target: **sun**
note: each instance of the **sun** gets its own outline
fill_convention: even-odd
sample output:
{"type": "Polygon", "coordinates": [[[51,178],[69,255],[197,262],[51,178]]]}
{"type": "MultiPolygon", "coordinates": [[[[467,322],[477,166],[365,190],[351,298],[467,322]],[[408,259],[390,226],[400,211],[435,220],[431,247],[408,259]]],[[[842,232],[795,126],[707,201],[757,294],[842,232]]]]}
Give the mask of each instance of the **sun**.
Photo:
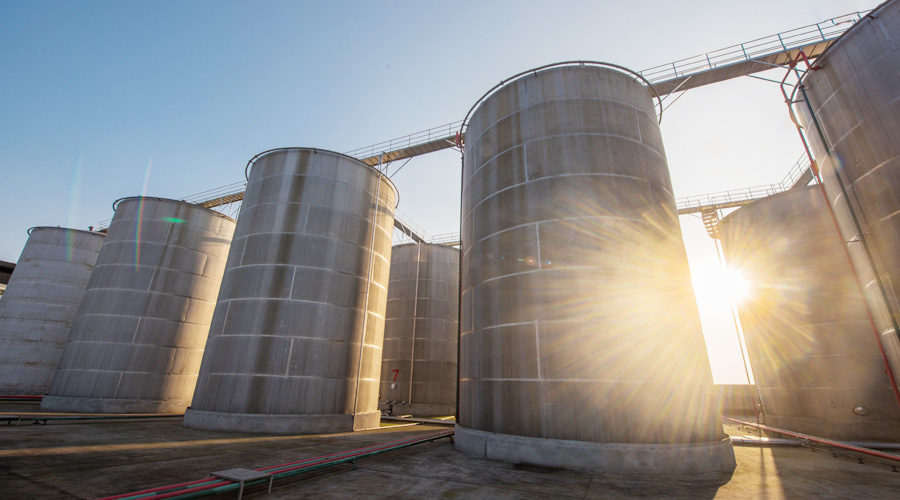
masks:
{"type": "Polygon", "coordinates": [[[738,304],[747,297],[750,292],[750,287],[746,279],[739,270],[726,267],[716,262],[710,262],[692,269],[691,275],[696,297],[699,303],[710,305],[715,304],[738,304]]]}

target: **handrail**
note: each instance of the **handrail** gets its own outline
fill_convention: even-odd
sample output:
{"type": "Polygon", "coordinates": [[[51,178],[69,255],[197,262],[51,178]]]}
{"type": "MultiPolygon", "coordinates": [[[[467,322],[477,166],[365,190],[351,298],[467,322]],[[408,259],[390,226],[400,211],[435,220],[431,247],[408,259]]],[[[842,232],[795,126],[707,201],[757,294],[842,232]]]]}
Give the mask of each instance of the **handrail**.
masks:
{"type": "Polygon", "coordinates": [[[713,193],[683,197],[676,200],[677,210],[683,210],[704,207],[755,200],[788,191],[810,166],[810,162],[804,152],[791,168],[780,183],[743,188],[713,193]]]}
{"type": "Polygon", "coordinates": [[[719,67],[760,58],[803,47],[810,43],[835,39],[872,10],[865,10],[842,15],[814,24],[763,37],[743,43],[646,69],[639,72],[653,84],[706,71],[719,67]]]}
{"type": "Polygon", "coordinates": [[[447,124],[427,129],[397,138],[366,146],[349,151],[343,154],[362,160],[366,158],[370,158],[382,153],[391,152],[401,148],[410,148],[429,143],[438,140],[453,137],[455,133],[455,129],[462,123],[458,120],[447,124]]]}

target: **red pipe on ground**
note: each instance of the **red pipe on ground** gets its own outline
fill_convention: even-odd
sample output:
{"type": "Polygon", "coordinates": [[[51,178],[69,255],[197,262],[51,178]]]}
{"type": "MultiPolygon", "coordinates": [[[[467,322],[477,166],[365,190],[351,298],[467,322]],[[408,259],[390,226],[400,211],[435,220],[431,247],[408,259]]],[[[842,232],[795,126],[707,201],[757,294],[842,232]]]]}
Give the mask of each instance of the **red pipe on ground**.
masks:
{"type": "MultiPolygon", "coordinates": [[[[445,433],[440,432],[423,436],[355,449],[283,464],[260,468],[255,470],[264,472],[301,463],[305,466],[321,464],[326,462],[334,457],[365,453],[410,443],[419,440],[437,436],[445,433]]],[[[174,488],[185,487],[216,480],[212,478],[203,479],[168,485],[97,499],[98,500],[116,500],[144,494],[157,492],[174,488]]],[[[230,481],[220,479],[217,483],[191,488],[182,489],[172,492],[166,492],[147,497],[141,500],[159,500],[171,497],[218,487],[230,481]]],[[[295,467],[289,470],[297,469],[301,467],[295,467]]],[[[280,470],[276,473],[285,472],[280,470]]]]}
{"type": "Polygon", "coordinates": [[[900,456],[881,452],[867,448],[852,445],[819,437],[787,430],[771,427],[764,425],[730,418],[722,416],[722,418],[733,422],[758,428],[766,431],[773,432],[826,445],[831,447],[884,459],[894,462],[900,462],[900,456]]]}

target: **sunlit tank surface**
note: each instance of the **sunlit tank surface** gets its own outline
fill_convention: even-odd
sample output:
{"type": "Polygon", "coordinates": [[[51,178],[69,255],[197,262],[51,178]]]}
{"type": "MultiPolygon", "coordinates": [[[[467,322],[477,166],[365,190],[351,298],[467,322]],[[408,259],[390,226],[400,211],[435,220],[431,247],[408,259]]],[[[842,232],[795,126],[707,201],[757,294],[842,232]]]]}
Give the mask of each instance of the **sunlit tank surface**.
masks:
{"type": "Polygon", "coordinates": [[[818,186],[809,186],[759,200],[728,215],[718,226],[729,268],[738,271],[749,283],[747,295],[739,303],[740,318],[747,341],[753,372],[765,410],[765,423],[771,426],[834,439],[856,441],[900,441],[900,408],[894,395],[874,333],[867,318],[864,301],[855,284],[840,241],[818,186]]]}
{"type": "Polygon", "coordinates": [[[190,403],[235,223],[231,219],[211,210],[181,201],[134,196],[117,202],[115,212],[48,395],[43,400],[41,409],[111,413],[128,412],[181,413],[190,403]]]}
{"type": "MultiPolygon", "coordinates": [[[[822,67],[808,74],[804,80],[809,103],[818,121],[812,120],[805,102],[800,102],[796,107],[823,173],[824,184],[837,215],[844,238],[849,242],[853,261],[864,282],[866,299],[872,309],[896,377],[900,384],[900,346],[887,305],[892,309],[894,317],[900,320],[898,297],[900,293],[900,49],[900,1],[891,1],[883,4],[853,26],[814,63],[822,67]],[[869,246],[887,295],[887,303],[883,298],[859,240],[859,235],[848,209],[848,203],[852,206],[869,246]],[[844,196],[837,181],[837,171],[848,193],[844,196]],[[819,133],[820,129],[832,154],[828,155],[819,133]]],[[[794,98],[801,101],[801,93],[794,98]]]]}
{"type": "Polygon", "coordinates": [[[318,149],[292,148],[263,153],[252,165],[193,403],[183,423],[190,428],[285,434],[341,432],[379,427],[378,395],[396,193],[392,183],[377,170],[347,156],[318,149]]]}
{"type": "Polygon", "coordinates": [[[462,257],[460,414],[455,446],[468,453],[506,461],[625,473],[679,473],[732,470],[735,465],[730,440],[724,435],[693,293],[662,141],[650,92],[629,74],[597,66],[565,66],[526,74],[494,92],[473,112],[466,134],[462,197],[462,257]]]}
{"type": "Polygon", "coordinates": [[[38,227],[32,229],[0,303],[0,394],[19,395],[42,395],[48,390],[99,252],[104,236],[100,233],[53,227],[38,227]]]}
{"type": "Polygon", "coordinates": [[[382,362],[380,399],[383,407],[390,408],[394,414],[411,414],[415,416],[446,416],[455,414],[456,408],[459,283],[459,249],[433,244],[407,244],[394,247],[392,251],[384,341],[384,353],[382,362]]]}

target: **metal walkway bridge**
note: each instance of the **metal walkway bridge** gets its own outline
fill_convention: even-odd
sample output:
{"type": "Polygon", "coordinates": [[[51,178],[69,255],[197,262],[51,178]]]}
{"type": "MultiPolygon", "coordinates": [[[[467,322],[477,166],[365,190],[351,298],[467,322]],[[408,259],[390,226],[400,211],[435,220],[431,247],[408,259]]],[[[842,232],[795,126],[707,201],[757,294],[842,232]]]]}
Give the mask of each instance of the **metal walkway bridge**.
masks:
{"type": "MultiPolygon", "coordinates": [[[[819,55],[846,31],[871,11],[860,11],[836,17],[817,23],[647,69],[639,72],[650,82],[661,96],[752,74],[777,67],[783,67],[796,58],[801,49],[811,60],[819,55]]],[[[344,153],[370,166],[387,165],[394,161],[411,158],[457,146],[457,133],[463,122],[457,121],[344,153]]],[[[723,208],[737,207],[763,197],[795,187],[808,184],[811,179],[808,160],[803,171],[799,160],[783,183],[678,199],[679,214],[702,213],[706,222],[707,214],[723,208]]],[[[183,200],[209,208],[219,207],[241,201],[246,182],[239,182],[189,196],[183,200]]],[[[395,219],[395,227],[415,241],[425,243],[426,239],[413,228],[414,224],[401,217],[395,219]]],[[[714,228],[706,225],[712,236],[714,228]]]]}

